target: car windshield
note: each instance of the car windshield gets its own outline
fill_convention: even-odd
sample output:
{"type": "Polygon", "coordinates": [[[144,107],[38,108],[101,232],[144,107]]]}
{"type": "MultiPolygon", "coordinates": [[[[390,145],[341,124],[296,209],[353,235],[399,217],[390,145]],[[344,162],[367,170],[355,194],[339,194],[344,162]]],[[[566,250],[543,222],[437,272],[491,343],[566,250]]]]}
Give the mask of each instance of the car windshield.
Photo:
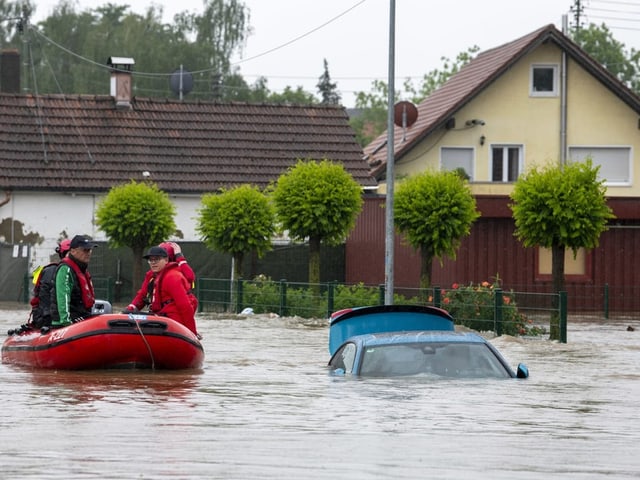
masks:
{"type": "Polygon", "coordinates": [[[507,378],[511,376],[500,361],[485,343],[459,343],[431,342],[429,343],[416,343],[394,344],[367,347],[364,351],[359,375],[371,376],[431,375],[441,377],[466,378],[507,378]]]}

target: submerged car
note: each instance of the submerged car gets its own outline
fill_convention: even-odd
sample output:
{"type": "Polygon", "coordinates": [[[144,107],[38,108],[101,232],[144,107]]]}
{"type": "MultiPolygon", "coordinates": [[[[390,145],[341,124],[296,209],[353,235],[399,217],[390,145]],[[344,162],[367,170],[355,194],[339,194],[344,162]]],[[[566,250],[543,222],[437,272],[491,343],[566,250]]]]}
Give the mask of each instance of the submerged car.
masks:
{"type": "Polygon", "coordinates": [[[465,333],[455,332],[453,318],[444,310],[435,307],[406,305],[388,305],[342,310],[331,315],[329,346],[331,356],[329,366],[332,373],[338,375],[349,374],[359,376],[386,377],[416,375],[430,376],[440,378],[528,378],[528,368],[520,363],[515,372],[495,347],[481,336],[475,333],[465,333]]]}

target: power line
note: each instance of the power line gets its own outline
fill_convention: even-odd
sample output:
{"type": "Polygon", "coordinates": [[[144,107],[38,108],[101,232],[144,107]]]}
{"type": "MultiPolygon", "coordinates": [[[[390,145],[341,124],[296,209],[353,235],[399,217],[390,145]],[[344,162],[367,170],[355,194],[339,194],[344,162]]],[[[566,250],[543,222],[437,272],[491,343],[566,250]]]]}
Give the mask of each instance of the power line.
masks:
{"type": "MultiPolygon", "coordinates": [[[[236,66],[264,56],[279,50],[297,42],[302,39],[316,32],[329,25],[366,2],[368,0],[360,0],[355,4],[318,26],[282,44],[248,58],[240,60],[236,62],[230,63],[230,66],[236,66]]],[[[110,67],[92,60],[76,53],[51,39],[30,24],[30,28],[37,34],[52,45],[82,61],[102,68],[109,69],[110,67]]],[[[149,77],[158,76],[165,76],[169,77],[173,73],[164,73],[144,72],[136,71],[134,74],[138,76],[145,76],[149,77]]],[[[216,72],[218,67],[213,67],[193,71],[190,73],[195,74],[216,72]]]]}

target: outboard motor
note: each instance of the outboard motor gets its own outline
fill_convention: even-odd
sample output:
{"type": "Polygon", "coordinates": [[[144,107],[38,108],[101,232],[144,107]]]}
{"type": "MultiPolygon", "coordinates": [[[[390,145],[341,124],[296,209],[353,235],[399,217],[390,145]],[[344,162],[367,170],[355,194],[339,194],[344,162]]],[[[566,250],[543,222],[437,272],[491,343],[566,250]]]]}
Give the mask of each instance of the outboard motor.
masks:
{"type": "Polygon", "coordinates": [[[95,300],[94,304],[92,308],[92,315],[108,314],[112,313],[112,306],[109,301],[103,300],[95,300]]]}

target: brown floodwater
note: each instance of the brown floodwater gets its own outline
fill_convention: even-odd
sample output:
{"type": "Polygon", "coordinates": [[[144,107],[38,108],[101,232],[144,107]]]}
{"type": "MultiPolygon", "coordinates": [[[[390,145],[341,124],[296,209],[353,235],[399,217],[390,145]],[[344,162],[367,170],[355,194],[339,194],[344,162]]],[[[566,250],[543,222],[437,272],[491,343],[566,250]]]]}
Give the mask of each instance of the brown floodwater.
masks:
{"type": "MultiPolygon", "coordinates": [[[[491,340],[514,367],[520,360],[528,365],[531,375],[528,380],[448,380],[428,382],[418,378],[384,379],[339,378],[328,375],[327,321],[263,316],[227,317],[199,315],[198,322],[207,356],[202,370],[189,372],[134,371],[93,371],[89,372],[37,371],[0,364],[0,478],[7,479],[379,479],[556,479],[610,479],[639,478],[640,416],[638,412],[640,393],[640,324],[632,322],[637,331],[627,331],[627,323],[569,323],[567,345],[542,339],[495,338],[491,340]]],[[[0,309],[0,333],[25,322],[27,309],[0,309]]]]}

